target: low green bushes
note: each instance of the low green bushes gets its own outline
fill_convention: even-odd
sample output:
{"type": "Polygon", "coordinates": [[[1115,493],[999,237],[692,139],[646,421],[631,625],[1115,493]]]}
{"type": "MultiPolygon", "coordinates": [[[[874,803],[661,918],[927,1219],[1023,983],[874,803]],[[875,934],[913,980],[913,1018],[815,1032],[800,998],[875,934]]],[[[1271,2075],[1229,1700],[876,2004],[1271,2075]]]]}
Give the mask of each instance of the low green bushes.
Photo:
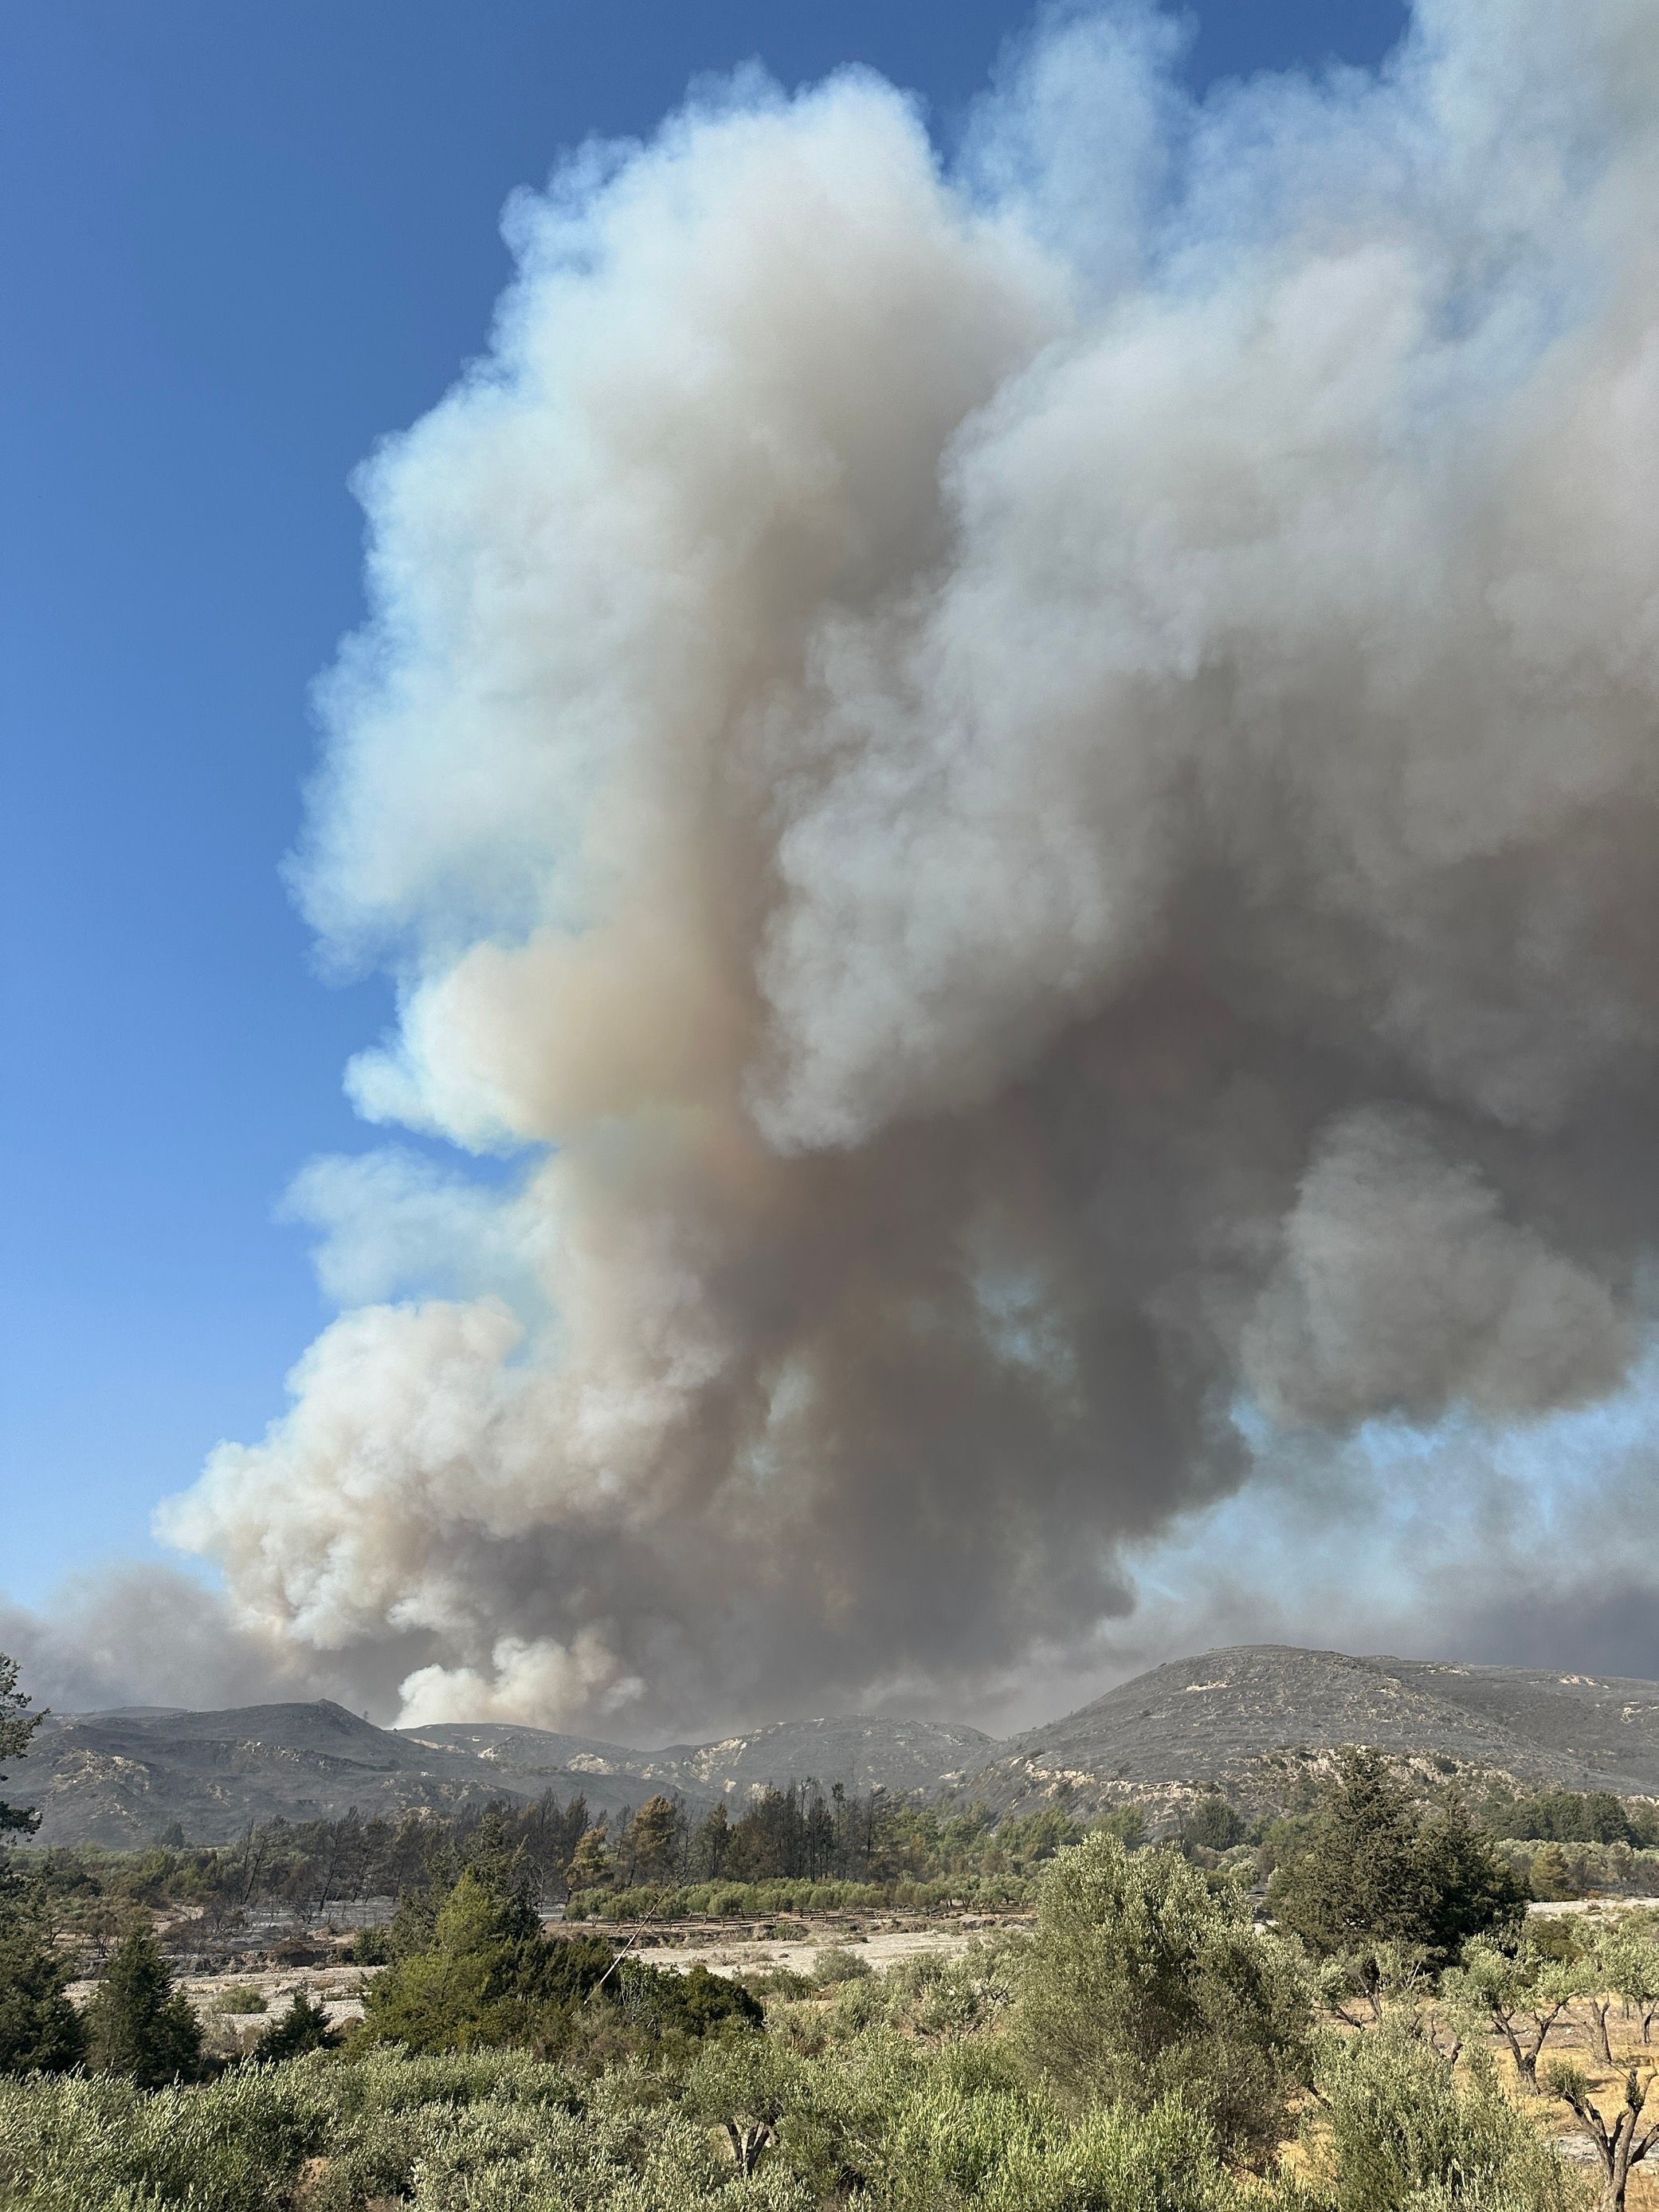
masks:
{"type": "Polygon", "coordinates": [[[1016,1909],[1030,1902],[1035,1890],[1031,1879],[1017,1875],[996,1875],[957,1881],[865,1882],[831,1881],[714,1881],[687,1885],[580,1889],[574,1892],[564,1910],[567,1920],[603,1919],[615,1923],[691,1918],[763,1920],[779,1914],[891,1910],[930,1912],[957,1907],[988,1911],[1016,1909]]]}
{"type": "Polygon", "coordinates": [[[885,2031],[842,2051],[834,2067],[811,2064],[765,2039],[714,2038],[683,2074],[669,2077],[627,2066],[594,2081],[516,2052],[441,2059],[377,2050],[348,2061],[327,2056],[234,2072],[208,2086],[143,2094],[110,2078],[38,2078],[0,2083],[0,2200],[15,2212],[277,2212],[301,2195],[307,2212],[354,2212],[386,2200],[436,2212],[812,2212],[828,2197],[853,2198],[872,2212],[1222,2212],[1231,2201],[1204,2128],[1177,2106],[1069,2117],[991,2050],[957,2044],[930,2053],[885,2031]]]}

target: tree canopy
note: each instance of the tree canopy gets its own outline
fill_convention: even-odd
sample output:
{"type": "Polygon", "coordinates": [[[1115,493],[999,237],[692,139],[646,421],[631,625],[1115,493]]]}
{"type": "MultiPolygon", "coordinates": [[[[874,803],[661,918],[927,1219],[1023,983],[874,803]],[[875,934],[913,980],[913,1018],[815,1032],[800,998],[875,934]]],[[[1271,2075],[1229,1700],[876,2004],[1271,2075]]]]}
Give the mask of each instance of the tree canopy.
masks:
{"type": "Polygon", "coordinates": [[[1278,1923],[1320,1956],[1362,1952],[1384,1942],[1420,1947],[1431,1966],[1454,1962],[1470,1937],[1518,1927],[1525,1909],[1526,1891],[1455,1796],[1437,1811],[1425,1810],[1379,1753],[1364,1748],[1341,1753],[1334,1781],[1324,1794],[1300,1847],[1273,1878],[1268,1898],[1278,1923]]]}

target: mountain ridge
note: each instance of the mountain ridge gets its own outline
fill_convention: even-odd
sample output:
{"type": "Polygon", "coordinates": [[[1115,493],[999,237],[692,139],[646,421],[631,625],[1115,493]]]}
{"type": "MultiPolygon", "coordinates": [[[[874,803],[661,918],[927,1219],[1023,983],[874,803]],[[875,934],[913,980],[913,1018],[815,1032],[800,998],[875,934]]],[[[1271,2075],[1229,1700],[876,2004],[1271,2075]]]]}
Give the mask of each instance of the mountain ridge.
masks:
{"type": "Polygon", "coordinates": [[[450,1723],[386,1730],[331,1700],[199,1711],[165,1709],[50,1717],[13,1774],[14,1787],[43,1810],[42,1842],[131,1847],[179,1827],[192,1842],[227,1843],[256,1820],[459,1812],[495,1800],[585,1794],[595,1812],[614,1814],[662,1790],[694,1811],[794,1780],[990,1806],[1000,1816],[1059,1803],[1080,1815],[1131,1801],[1169,1818],[1201,1793],[1219,1788],[1246,1808],[1285,1803],[1346,1743],[1369,1743],[1436,1778],[1659,1796],[1659,1683],[1616,1677],[1343,1653],[1284,1644],[1218,1648],[1150,1669],[1054,1720],[1000,1741],[964,1724],[848,1714],[777,1723],[702,1744],[674,1743],[653,1751],[509,1723],[450,1723]]]}

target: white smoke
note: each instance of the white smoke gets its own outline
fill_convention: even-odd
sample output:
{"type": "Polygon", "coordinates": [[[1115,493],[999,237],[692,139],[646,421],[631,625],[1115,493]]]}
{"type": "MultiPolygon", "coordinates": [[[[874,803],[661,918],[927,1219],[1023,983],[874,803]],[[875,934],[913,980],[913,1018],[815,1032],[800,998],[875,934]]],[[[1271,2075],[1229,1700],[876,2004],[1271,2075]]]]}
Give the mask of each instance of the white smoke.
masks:
{"type": "Polygon", "coordinates": [[[353,1683],[404,1676],[407,1711],[669,1729],[874,1696],[963,1694],[1091,1638],[1132,1604],[1127,1558],[1247,1478],[1267,1424],[1340,1432],[1376,1416],[1529,1418],[1613,1389],[1639,1341],[1631,1285],[1659,1224],[1652,1169],[1659,893],[1659,26],[1651,0],[1426,0],[1389,69],[1182,98],[1169,27],[1133,9],[1051,31],[983,107],[959,166],[943,169],[914,106],[866,74],[788,100],[751,78],[673,119],[650,146],[592,149],[508,212],[520,268],[486,361],[364,471],[374,614],[326,688],[330,740],[300,882],[333,955],[393,967],[401,1025],[350,1073],[364,1114],[521,1160],[504,1195],[459,1188],[395,1156],[314,1172],[304,1193],[349,1310],[295,1370],[293,1407],[258,1446],[223,1448],[162,1526],[220,1567],[237,1619],[353,1683]]]}

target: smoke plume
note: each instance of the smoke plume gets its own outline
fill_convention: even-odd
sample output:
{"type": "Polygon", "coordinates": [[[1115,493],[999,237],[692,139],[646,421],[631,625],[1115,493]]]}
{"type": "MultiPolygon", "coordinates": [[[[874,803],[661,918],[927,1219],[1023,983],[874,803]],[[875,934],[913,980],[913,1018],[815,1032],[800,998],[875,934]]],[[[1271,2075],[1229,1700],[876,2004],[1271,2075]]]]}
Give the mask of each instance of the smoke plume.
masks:
{"type": "Polygon", "coordinates": [[[860,72],[790,99],[753,76],[696,100],[647,144],[592,148],[508,210],[519,269],[483,361],[363,471],[373,612],[324,689],[329,743],[296,881],[331,957],[396,972],[400,1026],[349,1072],[362,1113],[506,1163],[472,1182],[398,1150],[313,1168],[300,1193],[347,1308],[300,1361],[290,1408],[260,1443],[225,1447],[162,1517],[171,1540],[214,1563],[246,1632],[341,1684],[399,1686],[406,1717],[492,1715],[646,1734],[893,1698],[967,1698],[1130,1613],[1135,1560],[1278,1465],[1334,1466],[1367,1424],[1530,1423],[1617,1391],[1646,1339],[1639,1271],[1659,1227],[1650,1130],[1659,1103],[1659,45],[1651,0],[1427,0],[1383,72],[1264,81],[1189,101],[1169,25],[1133,8],[1053,24],[1009,70],[946,164],[912,101],[860,72]]]}

